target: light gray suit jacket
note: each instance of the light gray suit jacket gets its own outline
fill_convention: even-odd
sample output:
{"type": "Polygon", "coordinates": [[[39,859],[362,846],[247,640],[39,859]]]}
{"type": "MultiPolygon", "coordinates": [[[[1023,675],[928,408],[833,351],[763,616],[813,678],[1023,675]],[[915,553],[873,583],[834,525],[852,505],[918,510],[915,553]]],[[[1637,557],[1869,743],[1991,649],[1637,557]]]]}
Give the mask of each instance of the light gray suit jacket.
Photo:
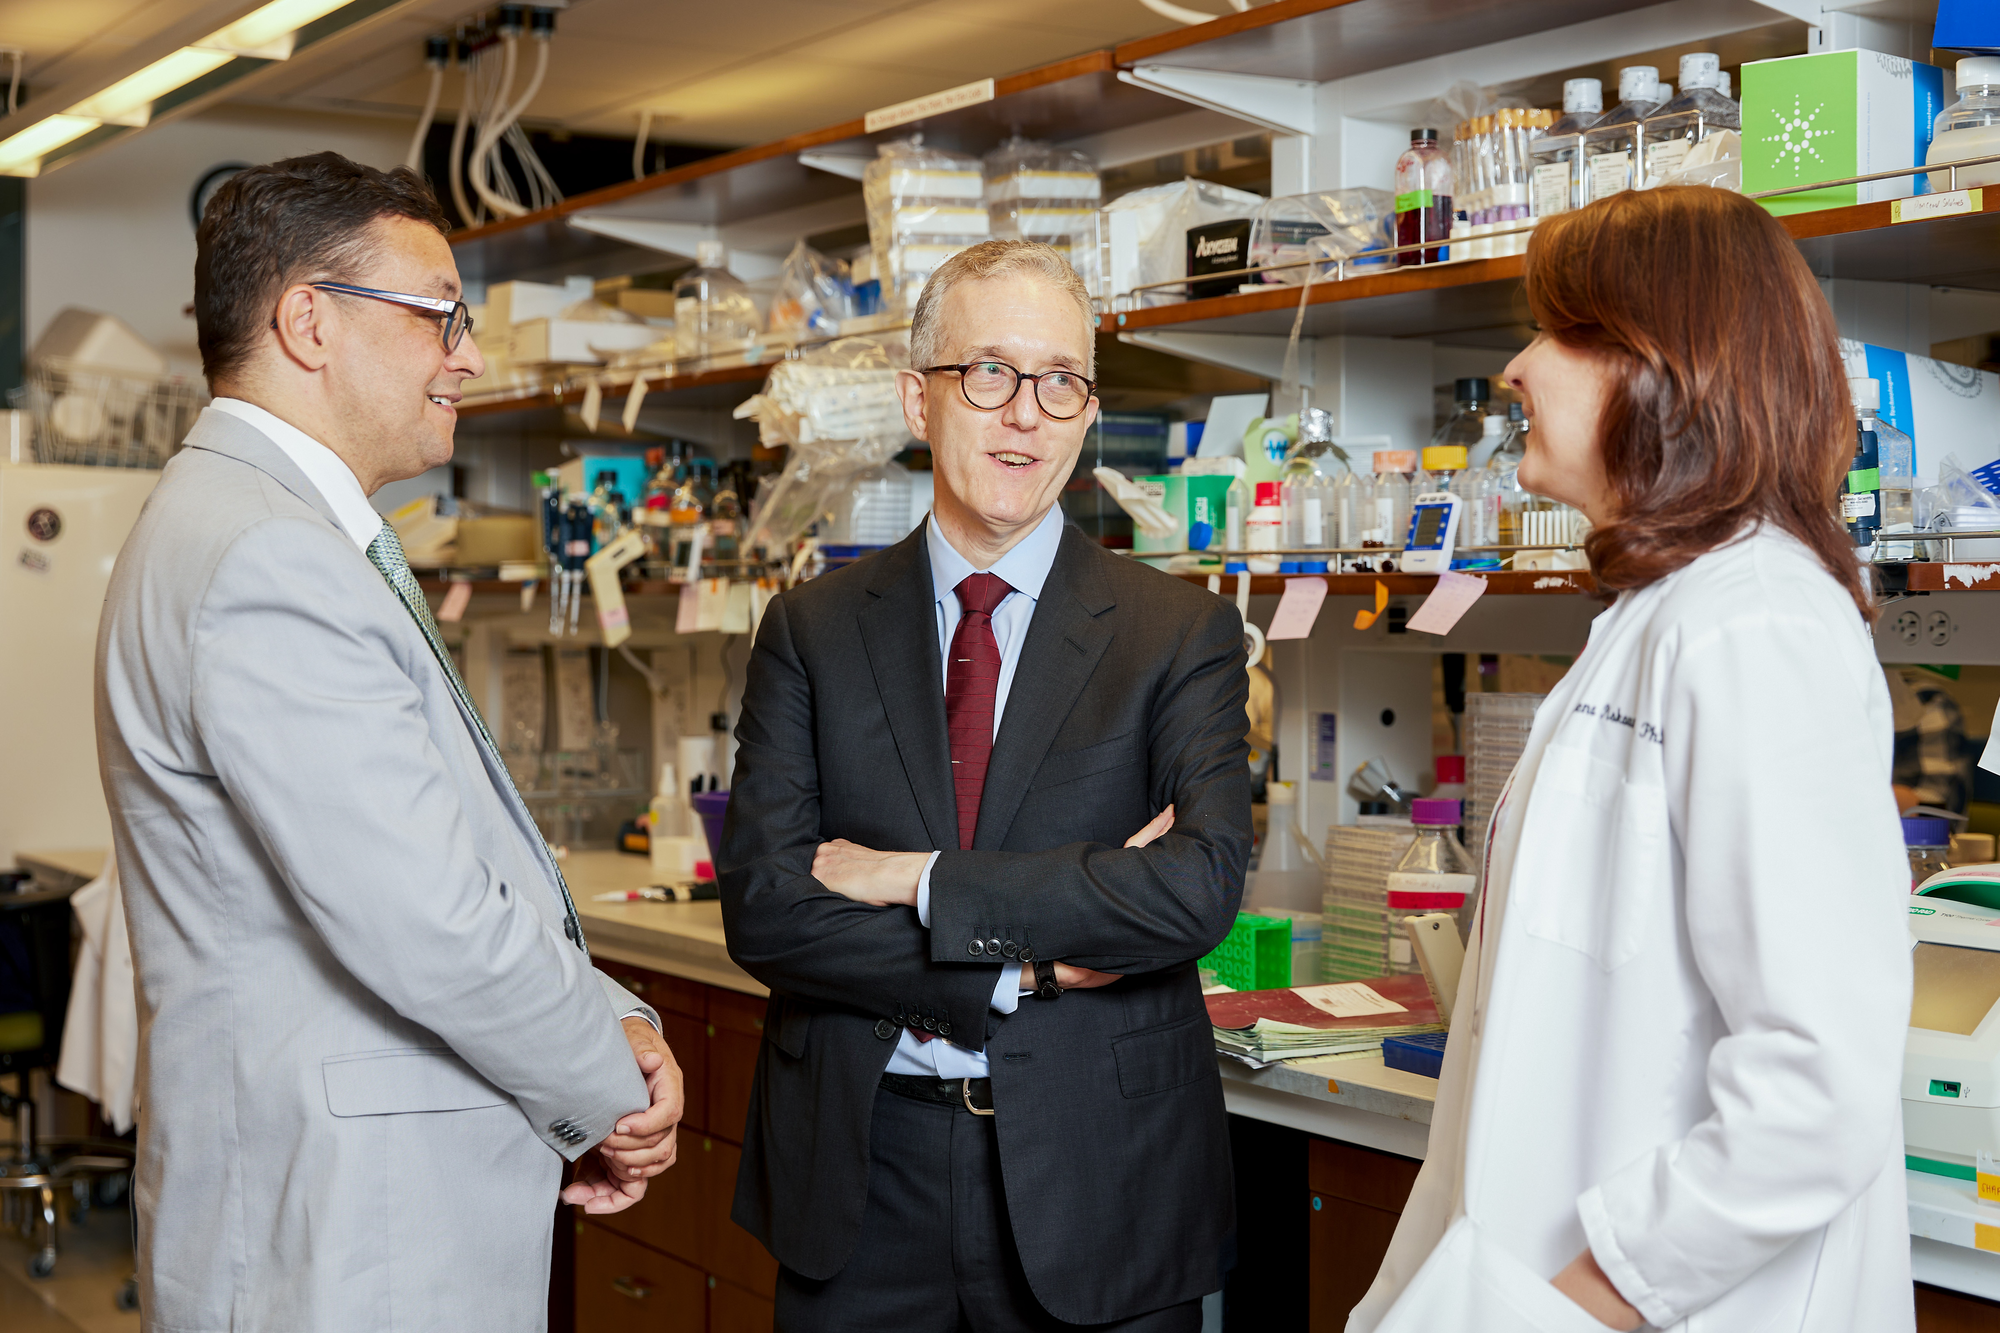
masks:
{"type": "Polygon", "coordinates": [[[100,622],[96,727],[136,966],[140,1025],[139,1275],[147,1328],[174,1333],[543,1329],[554,1208],[563,1158],[576,1158],[649,1099],[618,1019],[643,1009],[567,938],[554,865],[533,822],[475,732],[415,621],[292,461],[256,428],[211,409],[167,468],[119,557],[100,622]]]}

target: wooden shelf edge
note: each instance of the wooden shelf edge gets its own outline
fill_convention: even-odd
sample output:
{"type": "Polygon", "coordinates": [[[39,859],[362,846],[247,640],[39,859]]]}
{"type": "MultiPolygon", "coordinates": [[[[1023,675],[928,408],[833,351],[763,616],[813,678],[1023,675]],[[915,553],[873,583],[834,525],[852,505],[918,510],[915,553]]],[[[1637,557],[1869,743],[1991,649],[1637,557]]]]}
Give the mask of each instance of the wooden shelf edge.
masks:
{"type": "Polygon", "coordinates": [[[2000,591],[2000,562],[1985,560],[1966,560],[1947,563],[1939,562],[1912,563],[1905,566],[1908,592],[2000,591]]]}
{"type": "MultiPolygon", "coordinates": [[[[1518,255],[1401,268],[1388,273],[1360,276],[1340,281],[1316,281],[1306,299],[1309,306],[1368,299],[1372,297],[1519,279],[1524,260],[1518,255]]],[[[1098,329],[1109,332],[1127,332],[1150,327],[1176,326],[1241,315],[1296,310],[1301,296],[1300,286],[1273,286],[1267,291],[1220,296],[1098,316],[1098,329]]]]}
{"type": "Polygon", "coordinates": [[[1276,0],[1247,10],[1221,15],[1207,22],[1121,44],[1113,48],[1112,55],[1119,67],[1128,68],[1152,58],[1243,32],[1273,25],[1356,2],[1352,0],[1276,0]]]}
{"type": "MultiPolygon", "coordinates": [[[[1328,596],[1371,597],[1379,581],[1392,596],[1427,595],[1437,586],[1437,576],[1394,573],[1389,574],[1251,575],[1251,595],[1282,595],[1288,580],[1305,577],[1320,577],[1328,584],[1328,596]]],[[[1513,595],[1595,595],[1599,588],[1589,571],[1564,570],[1560,571],[1499,571],[1480,574],[1488,581],[1488,594],[1513,595]]],[[[1235,591],[1237,575],[1222,575],[1222,595],[1231,596],[1235,591]]],[[[1181,574],[1177,577],[1206,587],[1208,574],[1181,574]]],[[[2000,581],[2000,566],[1995,566],[1996,579],[2000,581]]]]}

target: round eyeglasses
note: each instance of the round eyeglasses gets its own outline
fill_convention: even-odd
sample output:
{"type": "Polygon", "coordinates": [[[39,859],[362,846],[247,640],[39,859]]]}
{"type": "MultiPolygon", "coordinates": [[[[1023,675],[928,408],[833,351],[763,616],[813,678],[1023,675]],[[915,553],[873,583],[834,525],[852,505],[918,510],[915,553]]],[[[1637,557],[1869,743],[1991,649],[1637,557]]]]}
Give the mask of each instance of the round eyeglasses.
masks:
{"type": "Polygon", "coordinates": [[[983,360],[978,362],[925,368],[922,373],[955,372],[959,374],[963,395],[971,406],[988,411],[1001,409],[1013,401],[1023,381],[1032,381],[1034,397],[1041,411],[1053,420],[1071,420],[1082,412],[1094,394],[1095,382],[1072,371],[1058,369],[1031,375],[998,360],[983,360]]]}

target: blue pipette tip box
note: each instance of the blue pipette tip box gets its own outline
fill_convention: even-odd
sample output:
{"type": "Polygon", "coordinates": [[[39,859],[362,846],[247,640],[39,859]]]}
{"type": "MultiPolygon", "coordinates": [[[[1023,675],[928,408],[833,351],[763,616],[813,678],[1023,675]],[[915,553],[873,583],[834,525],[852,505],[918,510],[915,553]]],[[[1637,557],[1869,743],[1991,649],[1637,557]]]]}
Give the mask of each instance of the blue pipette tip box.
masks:
{"type": "Polygon", "coordinates": [[[1421,1033],[1402,1037],[1386,1038],[1383,1043],[1384,1064],[1388,1067],[1435,1079],[1439,1077],[1448,1033],[1421,1033]]]}

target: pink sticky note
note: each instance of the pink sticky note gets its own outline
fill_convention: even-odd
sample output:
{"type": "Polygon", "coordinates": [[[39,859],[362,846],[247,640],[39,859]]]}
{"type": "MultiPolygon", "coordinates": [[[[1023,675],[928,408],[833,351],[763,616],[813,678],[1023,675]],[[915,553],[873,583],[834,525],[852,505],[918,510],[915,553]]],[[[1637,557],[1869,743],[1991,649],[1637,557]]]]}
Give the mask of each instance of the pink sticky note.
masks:
{"type": "Polygon", "coordinates": [[[469,605],[473,586],[468,582],[459,581],[451,583],[437,610],[435,618],[442,623],[452,623],[460,621],[469,605]]]}
{"type": "Polygon", "coordinates": [[[685,583],[680,586],[676,620],[676,633],[685,634],[698,632],[700,586],[694,583],[685,583]]]}
{"type": "Polygon", "coordinates": [[[1408,622],[1407,629],[1438,635],[1447,635],[1464,614],[1487,591],[1487,580],[1480,576],[1456,572],[1446,572],[1440,575],[1436,586],[1408,622]]]}
{"type": "Polygon", "coordinates": [[[1327,586],[1323,577],[1316,575],[1287,578],[1284,593],[1266,632],[1266,640],[1301,639],[1309,637],[1327,593],[1327,586]]]}

